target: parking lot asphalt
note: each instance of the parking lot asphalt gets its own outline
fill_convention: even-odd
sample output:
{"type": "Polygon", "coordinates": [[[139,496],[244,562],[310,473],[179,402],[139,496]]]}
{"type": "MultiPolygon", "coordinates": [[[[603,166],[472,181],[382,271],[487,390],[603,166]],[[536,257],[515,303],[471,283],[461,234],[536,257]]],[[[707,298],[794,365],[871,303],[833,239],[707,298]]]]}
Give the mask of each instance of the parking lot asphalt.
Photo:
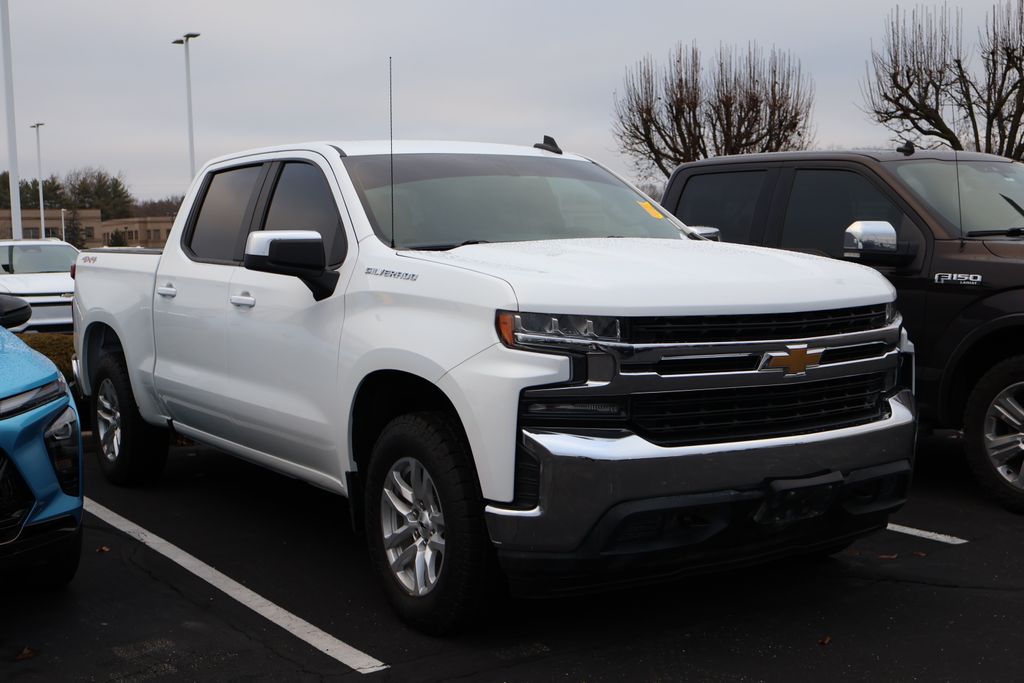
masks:
{"type": "Polygon", "coordinates": [[[122,489],[107,485],[87,453],[86,496],[203,562],[282,609],[388,666],[373,673],[358,673],[297,637],[294,625],[274,623],[146,545],[87,513],[85,520],[85,545],[79,574],[67,589],[50,594],[25,592],[9,579],[0,590],[0,681],[342,680],[423,681],[818,680],[1020,680],[1020,634],[1024,632],[1024,517],[1006,511],[984,497],[968,475],[956,442],[931,440],[922,445],[911,500],[893,522],[968,540],[956,545],[891,531],[878,531],[830,560],[797,560],[667,584],[571,598],[507,601],[472,633],[442,639],[424,636],[404,626],[391,612],[372,575],[363,540],[351,532],[345,500],[214,451],[174,448],[163,480],[148,489],[122,489]]]}

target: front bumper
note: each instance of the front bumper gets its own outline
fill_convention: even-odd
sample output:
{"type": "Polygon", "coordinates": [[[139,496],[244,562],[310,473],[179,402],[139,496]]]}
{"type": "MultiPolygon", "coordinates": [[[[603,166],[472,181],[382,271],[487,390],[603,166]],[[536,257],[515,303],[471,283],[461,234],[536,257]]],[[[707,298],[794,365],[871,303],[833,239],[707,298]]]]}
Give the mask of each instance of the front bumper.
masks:
{"type": "Polygon", "coordinates": [[[44,435],[54,420],[68,409],[75,410],[70,394],[66,394],[57,399],[20,414],[0,420],[0,466],[4,467],[0,481],[0,568],[21,564],[48,553],[50,549],[75,536],[81,524],[83,501],[81,484],[82,452],[80,433],[76,438],[77,452],[74,470],[77,474],[76,491],[65,493],[44,441],[44,435]]]}
{"type": "Polygon", "coordinates": [[[910,481],[916,433],[913,393],[903,389],[889,398],[889,417],[867,424],[804,435],[702,446],[660,447],[636,436],[608,439],[558,433],[523,432],[523,446],[540,464],[539,505],[525,511],[492,504],[486,508],[487,525],[504,570],[515,582],[538,580],[555,590],[575,588],[592,583],[606,583],[751,562],[833,546],[884,526],[888,515],[904,504],[910,481]]]}

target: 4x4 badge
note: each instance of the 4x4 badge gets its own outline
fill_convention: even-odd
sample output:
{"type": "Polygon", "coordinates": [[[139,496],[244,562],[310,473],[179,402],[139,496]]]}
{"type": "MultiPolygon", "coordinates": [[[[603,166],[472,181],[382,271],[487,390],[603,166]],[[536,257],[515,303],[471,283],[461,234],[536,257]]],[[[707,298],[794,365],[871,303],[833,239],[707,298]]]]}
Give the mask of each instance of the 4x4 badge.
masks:
{"type": "Polygon", "coordinates": [[[774,370],[781,369],[785,376],[806,374],[807,368],[817,366],[825,349],[809,349],[805,343],[801,345],[787,345],[787,350],[778,352],[766,352],[762,358],[760,370],[774,370]]]}

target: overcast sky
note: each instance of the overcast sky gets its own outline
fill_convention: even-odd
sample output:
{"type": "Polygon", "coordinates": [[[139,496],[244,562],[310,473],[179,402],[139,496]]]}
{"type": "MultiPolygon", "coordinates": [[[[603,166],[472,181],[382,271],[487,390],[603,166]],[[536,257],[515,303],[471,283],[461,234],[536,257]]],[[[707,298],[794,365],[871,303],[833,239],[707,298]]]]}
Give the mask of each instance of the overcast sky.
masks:
{"type": "MultiPolygon", "coordinates": [[[[355,1],[343,0],[173,0],[10,0],[19,167],[23,179],[36,175],[35,138],[29,124],[42,120],[43,175],[88,165],[124,173],[133,193],[142,199],[182,193],[189,182],[183,50],[170,42],[186,31],[203,34],[191,44],[197,162],[240,149],[302,140],[383,138],[388,135],[387,57],[394,57],[395,137],[458,139],[530,144],[551,133],[563,148],[587,155],[633,177],[631,161],[619,154],[611,132],[614,95],[627,68],[649,53],[663,60],[677,41],[695,41],[705,50],[752,41],[793,51],[814,79],[817,92],[814,119],[818,146],[888,146],[888,135],[860,112],[860,88],[872,41],[878,43],[895,0],[648,0],[640,4],[613,0],[564,1],[429,0],[355,1]]],[[[992,0],[962,0],[967,36],[971,41],[992,0]]],[[[5,137],[0,167],[8,166],[5,137]]]]}

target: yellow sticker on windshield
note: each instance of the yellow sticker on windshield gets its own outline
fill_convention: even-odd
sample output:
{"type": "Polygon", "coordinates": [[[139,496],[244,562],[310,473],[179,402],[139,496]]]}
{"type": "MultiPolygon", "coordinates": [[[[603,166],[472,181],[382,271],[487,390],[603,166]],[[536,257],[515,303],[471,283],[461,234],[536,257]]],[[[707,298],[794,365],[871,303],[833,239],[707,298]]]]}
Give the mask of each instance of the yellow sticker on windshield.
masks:
{"type": "Polygon", "coordinates": [[[663,214],[658,211],[650,201],[637,201],[638,205],[642,207],[650,216],[656,219],[662,219],[664,218],[663,214]]]}

